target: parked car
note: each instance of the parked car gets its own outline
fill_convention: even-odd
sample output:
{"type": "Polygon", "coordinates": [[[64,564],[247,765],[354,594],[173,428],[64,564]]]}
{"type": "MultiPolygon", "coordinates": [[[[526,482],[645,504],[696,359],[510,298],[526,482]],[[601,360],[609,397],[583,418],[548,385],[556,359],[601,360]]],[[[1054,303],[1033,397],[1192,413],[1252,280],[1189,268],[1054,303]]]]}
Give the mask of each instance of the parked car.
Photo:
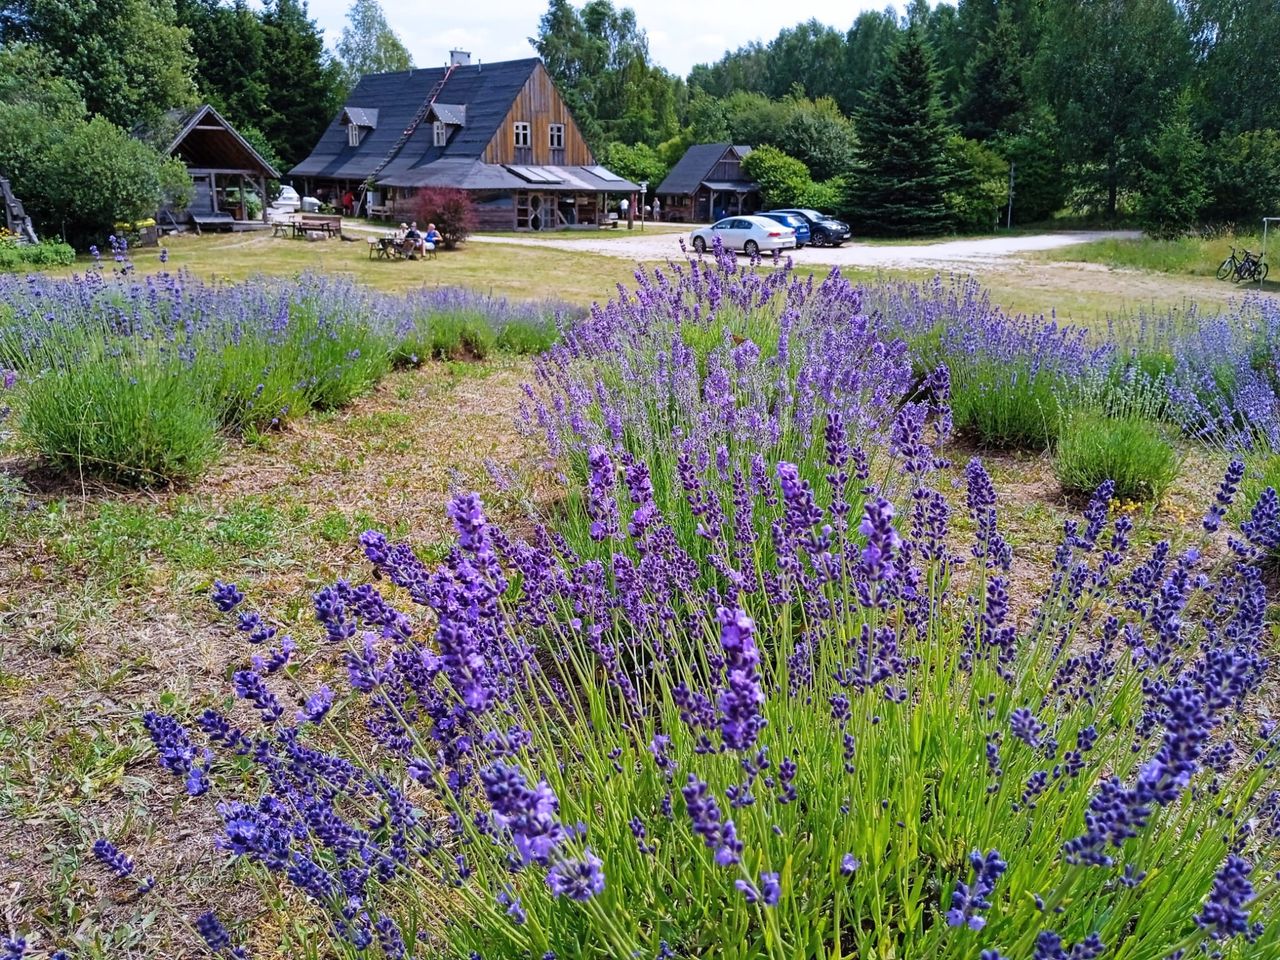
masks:
{"type": "Polygon", "coordinates": [[[799,250],[811,242],[811,232],[807,221],[798,214],[778,211],[760,213],[759,215],[776,221],[795,230],[796,234],[796,242],[795,249],[799,250]]]}
{"type": "Polygon", "coordinates": [[[848,224],[809,208],[785,208],[770,212],[795,214],[803,218],[810,225],[811,241],[815,246],[829,246],[838,247],[849,238],[851,232],[848,224]]]}
{"type": "Polygon", "coordinates": [[[740,251],[752,256],[776,250],[793,249],[796,245],[796,230],[772,219],[755,215],[724,218],[708,227],[695,229],[691,234],[691,243],[696,252],[701,253],[713,245],[714,238],[719,237],[725,250],[740,251]]]}
{"type": "Polygon", "coordinates": [[[294,187],[287,185],[281,185],[279,194],[270,206],[274,209],[293,212],[298,210],[301,204],[301,199],[294,187]]]}

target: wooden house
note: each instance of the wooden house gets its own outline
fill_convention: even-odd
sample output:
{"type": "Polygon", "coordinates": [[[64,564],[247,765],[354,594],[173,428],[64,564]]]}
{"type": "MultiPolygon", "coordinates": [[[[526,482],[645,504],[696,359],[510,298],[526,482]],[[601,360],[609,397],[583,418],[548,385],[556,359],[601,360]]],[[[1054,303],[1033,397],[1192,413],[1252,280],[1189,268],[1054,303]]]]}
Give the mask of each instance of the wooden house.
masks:
{"type": "Polygon", "coordinates": [[[759,186],[744,175],[740,162],[751,152],[751,147],[726,143],[692,145],[654,192],[662,204],[664,219],[679,222],[713,222],[726,216],[752,213],[759,209],[759,186]]]}
{"type": "Polygon", "coordinates": [[[349,190],[364,205],[364,212],[405,219],[413,216],[413,194],[423,186],[467,189],[476,202],[481,226],[492,229],[540,230],[593,225],[607,217],[610,197],[634,196],[639,187],[599,166],[541,60],[535,58],[487,64],[471,63],[469,54],[453,51],[450,66],[363,76],[310,155],[290,171],[299,189],[336,202],[349,190]]]}
{"type": "Polygon", "coordinates": [[[211,105],[206,104],[190,111],[174,111],[167,115],[162,137],[168,153],[184,162],[195,186],[193,199],[184,211],[162,211],[159,220],[190,221],[198,229],[251,229],[266,226],[267,180],[279,180],[280,173],[211,105]]]}

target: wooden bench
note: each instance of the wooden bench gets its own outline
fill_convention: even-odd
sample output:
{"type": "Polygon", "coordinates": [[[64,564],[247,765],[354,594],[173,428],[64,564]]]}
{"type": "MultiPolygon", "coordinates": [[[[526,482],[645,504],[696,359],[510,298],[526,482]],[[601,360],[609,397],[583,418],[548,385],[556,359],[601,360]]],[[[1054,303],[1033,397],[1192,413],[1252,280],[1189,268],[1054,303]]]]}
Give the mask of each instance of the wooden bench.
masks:
{"type": "Polygon", "coordinates": [[[368,216],[372,219],[394,219],[394,209],[389,205],[370,205],[367,210],[368,216]]]}
{"type": "Polygon", "coordinates": [[[338,215],[330,215],[311,213],[299,213],[293,224],[294,236],[303,236],[311,232],[321,232],[330,237],[341,236],[342,217],[338,215]]]}
{"type": "Polygon", "coordinates": [[[598,225],[600,229],[617,229],[619,225],[619,221],[618,214],[614,213],[609,213],[607,219],[599,221],[598,225]]]}

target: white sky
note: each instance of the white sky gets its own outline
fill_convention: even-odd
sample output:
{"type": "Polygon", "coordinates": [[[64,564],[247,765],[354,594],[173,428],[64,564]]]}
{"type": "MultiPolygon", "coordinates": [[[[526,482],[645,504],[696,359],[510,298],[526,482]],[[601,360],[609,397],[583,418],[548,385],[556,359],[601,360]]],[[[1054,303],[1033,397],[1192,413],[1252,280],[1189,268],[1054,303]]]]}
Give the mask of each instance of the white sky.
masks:
{"type": "MultiPolygon", "coordinates": [[[[724,52],[754,40],[769,41],[784,27],[813,18],[845,31],[863,9],[883,9],[890,0],[636,0],[614,0],[615,7],[629,6],[636,11],[638,23],[648,34],[651,53],[656,62],[682,78],[695,63],[716,61],[724,52]]],[[[449,49],[462,48],[487,63],[536,55],[527,39],[536,34],[538,21],[548,5],[543,0],[382,0],[383,11],[420,66],[435,66],[446,62],[449,49]]],[[[340,36],[350,0],[309,0],[310,15],[325,32],[327,44],[332,48],[340,36]]],[[[571,0],[579,9],[586,0],[571,0]]],[[[906,0],[894,5],[904,9],[906,0]]]]}

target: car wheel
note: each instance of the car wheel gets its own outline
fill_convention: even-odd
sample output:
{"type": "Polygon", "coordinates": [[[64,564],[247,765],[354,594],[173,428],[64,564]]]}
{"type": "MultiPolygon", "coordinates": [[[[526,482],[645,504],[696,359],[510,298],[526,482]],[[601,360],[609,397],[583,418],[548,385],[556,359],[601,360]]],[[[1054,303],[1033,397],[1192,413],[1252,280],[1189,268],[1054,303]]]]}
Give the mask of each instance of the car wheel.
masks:
{"type": "Polygon", "coordinates": [[[744,245],[744,253],[751,257],[755,257],[759,255],[759,246],[757,242],[753,240],[748,240],[744,245]]]}
{"type": "Polygon", "coordinates": [[[797,243],[794,249],[798,251],[803,249],[804,248],[806,244],[801,243],[797,243]]]}
{"type": "Polygon", "coordinates": [[[694,238],[693,245],[695,251],[699,254],[705,253],[706,247],[706,241],[700,236],[694,238]]]}

